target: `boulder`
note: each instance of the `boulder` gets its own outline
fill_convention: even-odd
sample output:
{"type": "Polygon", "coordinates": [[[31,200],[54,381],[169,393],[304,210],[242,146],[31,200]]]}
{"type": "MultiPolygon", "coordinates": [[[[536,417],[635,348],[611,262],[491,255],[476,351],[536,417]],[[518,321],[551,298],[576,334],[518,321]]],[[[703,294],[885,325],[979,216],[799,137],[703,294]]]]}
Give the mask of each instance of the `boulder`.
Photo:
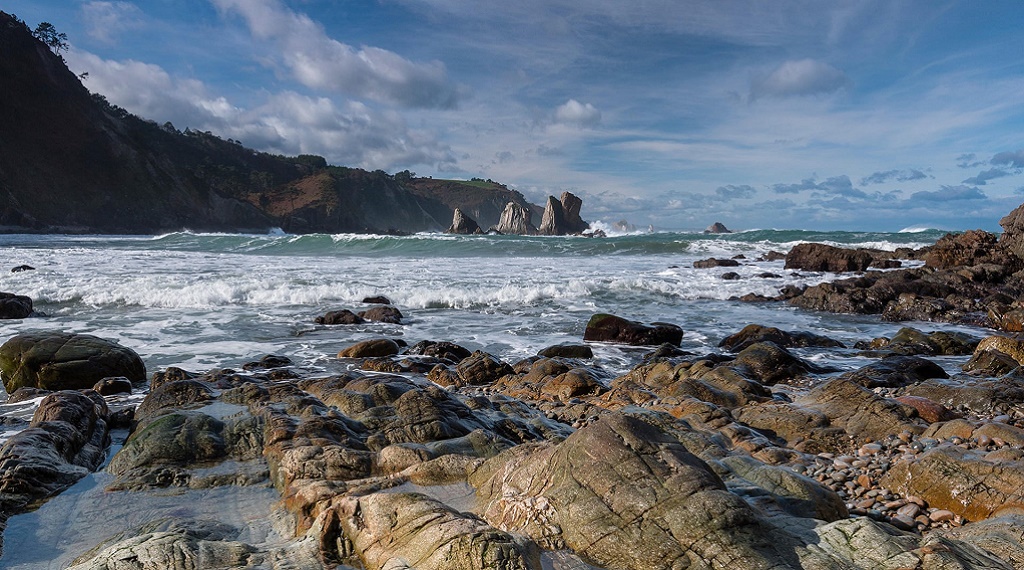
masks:
{"type": "Polygon", "coordinates": [[[881,338],[864,345],[858,344],[856,348],[876,349],[891,353],[902,355],[928,355],[935,356],[942,355],[957,356],[971,354],[977,347],[980,340],[967,334],[958,332],[936,331],[928,333],[909,327],[903,327],[890,339],[881,338]]]}
{"type": "Polygon", "coordinates": [[[788,351],[769,341],[765,341],[750,345],[742,350],[728,366],[741,373],[746,377],[766,385],[771,385],[806,375],[810,373],[820,373],[833,370],[820,367],[797,357],[788,351]]]}
{"type": "Polygon", "coordinates": [[[23,319],[33,315],[33,302],[29,297],[5,292],[0,292],[0,319],[23,319]]]}
{"type": "Polygon", "coordinates": [[[782,348],[797,347],[831,347],[844,348],[844,344],[831,338],[804,331],[787,332],[774,327],[768,327],[751,323],[740,331],[723,339],[718,346],[732,352],[740,351],[753,344],[760,342],[769,341],[782,348]]]}
{"type": "Polygon", "coordinates": [[[848,272],[865,271],[871,264],[874,258],[870,253],[862,250],[853,250],[815,243],[804,243],[794,246],[786,256],[785,268],[810,271],[848,272]]]}
{"type": "Polygon", "coordinates": [[[544,348],[538,352],[538,355],[547,358],[559,357],[564,358],[571,358],[588,359],[593,358],[593,351],[590,346],[583,344],[560,344],[544,348]]]}
{"type": "Polygon", "coordinates": [[[11,273],[16,273],[26,271],[32,271],[36,268],[29,265],[23,264],[14,267],[11,269],[11,273]]]}
{"type": "Polygon", "coordinates": [[[388,339],[372,339],[354,344],[342,350],[338,354],[338,358],[357,358],[380,357],[397,355],[400,351],[400,347],[394,340],[388,339]]]}
{"type": "Polygon", "coordinates": [[[362,303],[370,304],[374,304],[391,305],[392,303],[388,297],[380,295],[372,296],[366,297],[362,299],[362,303]]]}
{"type": "Polygon", "coordinates": [[[590,227],[588,223],[581,218],[582,199],[565,190],[560,197],[560,202],[563,210],[565,227],[567,233],[575,234],[582,233],[590,227]]]}
{"type": "Polygon", "coordinates": [[[93,386],[93,390],[101,395],[106,396],[123,393],[130,394],[132,390],[132,384],[127,378],[121,377],[111,377],[102,379],[93,386]]]}
{"type": "Polygon", "coordinates": [[[365,320],[393,324],[401,324],[401,321],[404,317],[400,310],[392,306],[377,306],[358,313],[359,317],[365,320]]]}
{"type": "Polygon", "coordinates": [[[660,345],[666,342],[679,347],[683,334],[682,329],[676,325],[665,323],[654,323],[647,325],[608,314],[594,314],[586,326],[584,337],[585,341],[607,342],[632,345],[660,345]]]}
{"type": "Polygon", "coordinates": [[[457,344],[445,341],[435,341],[425,340],[417,343],[404,352],[408,355],[419,355],[437,358],[442,358],[457,363],[470,356],[473,352],[457,344]]]}
{"type": "Polygon", "coordinates": [[[521,206],[513,202],[508,202],[505,207],[500,217],[498,225],[492,229],[502,234],[523,235],[535,235],[538,229],[533,226],[531,219],[533,215],[528,207],[521,206]]]}
{"type": "Polygon", "coordinates": [[[487,353],[480,351],[475,351],[468,357],[460,361],[456,368],[456,372],[462,381],[460,385],[489,385],[502,376],[513,373],[512,367],[508,364],[487,353]]]}
{"type": "Polygon", "coordinates": [[[360,324],[366,322],[363,318],[349,310],[343,309],[344,310],[331,311],[321,316],[316,317],[315,322],[318,324],[332,325],[347,324],[360,324]]]}
{"type": "Polygon", "coordinates": [[[146,369],[140,357],[134,351],[115,342],[90,335],[82,334],[43,331],[24,333],[11,338],[0,347],[0,370],[5,388],[9,394],[24,386],[28,386],[51,390],[90,388],[102,379],[109,377],[125,377],[134,384],[146,381],[146,369]]]}
{"type": "Polygon", "coordinates": [[[716,222],[706,228],[703,232],[705,234],[729,234],[733,232],[720,222],[716,222]]]}
{"type": "Polygon", "coordinates": [[[886,357],[878,362],[872,363],[856,370],[844,373],[840,378],[847,379],[867,388],[888,387],[901,387],[928,379],[937,378],[945,379],[950,377],[942,367],[928,360],[915,356],[905,356],[896,355],[886,357]]]}
{"type": "Polygon", "coordinates": [[[447,229],[445,233],[466,235],[475,234],[482,234],[483,232],[477,222],[464,214],[460,208],[455,208],[454,212],[452,225],[447,229]]]}
{"type": "Polygon", "coordinates": [[[736,267],[741,264],[735,259],[726,259],[708,258],[710,259],[700,260],[693,262],[693,268],[702,269],[718,267],[736,267]]]}

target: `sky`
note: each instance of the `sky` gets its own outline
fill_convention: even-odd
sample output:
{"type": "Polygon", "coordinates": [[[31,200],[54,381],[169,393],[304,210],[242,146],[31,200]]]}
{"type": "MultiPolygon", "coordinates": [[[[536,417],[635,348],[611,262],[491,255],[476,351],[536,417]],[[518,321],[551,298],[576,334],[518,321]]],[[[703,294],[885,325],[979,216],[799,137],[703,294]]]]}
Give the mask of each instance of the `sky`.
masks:
{"type": "Polygon", "coordinates": [[[256,149],[288,155],[319,154],[333,164],[453,179],[484,178],[507,184],[537,203],[567,190],[583,198],[583,218],[667,229],[701,229],[718,220],[732,229],[899,230],[918,228],[999,230],[998,219],[1024,201],[1024,8],[1019,1],[953,2],[917,1],[547,0],[157,0],[146,1],[15,0],[2,8],[34,26],[46,20],[70,38],[65,60],[88,89],[144,118],[217,134],[256,149]]]}

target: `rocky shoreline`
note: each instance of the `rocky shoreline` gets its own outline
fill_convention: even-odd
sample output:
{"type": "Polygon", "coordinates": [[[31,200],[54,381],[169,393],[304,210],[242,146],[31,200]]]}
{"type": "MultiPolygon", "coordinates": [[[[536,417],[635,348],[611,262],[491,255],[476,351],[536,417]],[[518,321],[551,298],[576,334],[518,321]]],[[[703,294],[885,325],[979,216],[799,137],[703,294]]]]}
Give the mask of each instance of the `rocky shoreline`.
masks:
{"type": "MultiPolygon", "coordinates": [[[[1024,568],[1024,340],[1016,339],[1022,243],[1017,211],[1005,219],[1002,237],[973,231],[945,238],[927,251],[886,253],[806,247],[788,253],[787,269],[863,271],[858,277],[782,293],[778,299],[801,307],[881,314],[884,320],[926,319],[986,326],[975,334],[904,327],[888,338],[864,338],[851,347],[822,335],[752,324],[723,339],[717,351],[694,355],[678,348],[686,330],[671,323],[639,323],[616,315],[594,314],[578,343],[537,348],[537,355],[514,363],[461,346],[456,339],[425,339],[410,346],[403,339],[382,337],[343,347],[329,370],[269,354],[235,369],[194,371],[172,368],[147,373],[131,349],[90,335],[39,332],[13,337],[0,346],[0,371],[11,402],[41,399],[31,422],[0,418],[5,429],[18,431],[0,449],[0,562],[53,559],[25,554],[48,540],[68,546],[51,554],[75,569],[199,568],[532,569],[767,568],[1024,568]],[[611,373],[588,343],[635,344],[634,362],[625,373],[611,373]],[[872,359],[855,371],[833,366],[837,355],[872,359]],[[86,518],[56,529],[41,523],[76,515],[86,518]],[[895,268],[896,258],[916,260],[923,267],[895,268]]],[[[366,311],[334,310],[316,320],[323,326],[348,326],[366,319],[400,325],[406,317],[385,298],[368,298],[366,311]]],[[[9,297],[13,312],[32,311],[23,298],[9,297]]]]}

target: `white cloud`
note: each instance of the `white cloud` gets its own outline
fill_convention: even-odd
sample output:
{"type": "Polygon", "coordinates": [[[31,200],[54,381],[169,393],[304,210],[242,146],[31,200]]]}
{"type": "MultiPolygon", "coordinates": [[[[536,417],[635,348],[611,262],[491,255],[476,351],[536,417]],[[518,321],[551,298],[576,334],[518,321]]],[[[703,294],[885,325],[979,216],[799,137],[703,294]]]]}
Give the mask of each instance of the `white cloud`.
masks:
{"type": "Polygon", "coordinates": [[[256,39],[275,42],[274,53],[294,78],[307,87],[410,107],[429,108],[454,108],[458,100],[457,89],[449,81],[444,64],[438,61],[419,63],[410,61],[395,53],[381,48],[365,46],[358,49],[329,37],[322,26],[304,14],[293,12],[277,0],[211,0],[224,13],[234,12],[241,15],[256,39]]]}
{"type": "Polygon", "coordinates": [[[81,7],[82,16],[87,34],[94,39],[106,43],[112,43],[117,35],[126,30],[138,27],[141,23],[142,12],[136,5],[130,2],[118,1],[93,1],[84,3],[81,7]]]}
{"type": "Polygon", "coordinates": [[[574,99],[569,99],[567,102],[559,106],[555,111],[554,117],[556,122],[566,124],[576,125],[584,127],[592,127],[599,124],[602,117],[601,112],[590,103],[581,103],[574,99]]]}
{"type": "Polygon", "coordinates": [[[750,94],[751,100],[766,97],[782,97],[811,95],[832,93],[849,84],[849,78],[841,71],[821,61],[810,59],[785,61],[767,75],[753,79],[750,94]]]}
{"type": "Polygon", "coordinates": [[[455,162],[450,149],[431,134],[410,128],[400,114],[392,111],[381,111],[359,102],[349,102],[339,105],[327,98],[307,96],[290,91],[267,95],[263,101],[249,108],[234,105],[228,99],[211,94],[207,86],[200,81],[173,77],[159,66],[131,60],[121,61],[105,60],[91,53],[73,50],[67,55],[72,69],[89,72],[88,88],[107,97],[109,101],[143,118],[163,122],[170,121],[179,129],[189,128],[211,132],[226,138],[232,138],[259,150],[292,155],[302,153],[323,155],[334,164],[386,170],[417,164],[441,165],[455,162]]]}

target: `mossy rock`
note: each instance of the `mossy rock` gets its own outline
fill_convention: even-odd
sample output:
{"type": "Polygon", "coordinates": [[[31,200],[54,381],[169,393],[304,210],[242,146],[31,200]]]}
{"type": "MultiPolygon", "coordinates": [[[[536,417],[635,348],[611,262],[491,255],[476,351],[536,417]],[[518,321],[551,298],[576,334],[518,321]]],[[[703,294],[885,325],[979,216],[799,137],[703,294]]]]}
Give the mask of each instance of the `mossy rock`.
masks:
{"type": "Polygon", "coordinates": [[[82,389],[90,388],[102,379],[110,377],[124,377],[133,383],[141,383],[147,379],[145,366],[138,354],[114,341],[103,339],[92,335],[46,331],[22,334],[12,337],[0,347],[0,373],[5,388],[9,394],[22,387],[31,387],[49,390],[82,389]]]}

